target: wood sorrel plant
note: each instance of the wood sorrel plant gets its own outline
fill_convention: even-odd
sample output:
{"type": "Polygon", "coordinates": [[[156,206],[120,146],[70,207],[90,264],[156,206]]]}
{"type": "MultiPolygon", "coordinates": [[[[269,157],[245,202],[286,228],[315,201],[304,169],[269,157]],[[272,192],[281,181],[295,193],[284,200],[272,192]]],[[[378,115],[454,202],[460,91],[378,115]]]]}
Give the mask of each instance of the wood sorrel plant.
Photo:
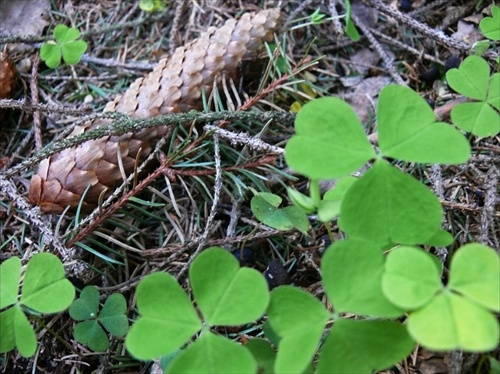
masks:
{"type": "Polygon", "coordinates": [[[461,350],[484,353],[495,348],[499,338],[499,326],[492,312],[500,312],[500,262],[497,254],[489,247],[478,244],[468,244],[459,249],[452,260],[447,285],[441,283],[442,264],[418,245],[445,246],[454,241],[450,234],[441,229],[443,210],[436,196],[423,184],[391,164],[387,158],[425,164],[438,163],[458,164],[469,160],[470,144],[458,130],[446,123],[436,122],[432,110],[422,98],[409,88],[391,85],[381,91],[378,108],[379,151],[375,151],[369,143],[353,110],[343,101],[333,98],[321,98],[306,104],[297,114],[295,134],[286,145],[286,158],[288,165],[312,179],[310,196],[289,189],[290,196],[297,206],[278,209],[282,199],[271,194],[254,192],[251,205],[257,217],[267,224],[280,229],[294,228],[307,232],[307,213],[316,212],[322,221],[327,222],[339,215],[339,227],[349,238],[332,244],[324,254],[321,266],[323,286],[334,311],[329,310],[309,293],[292,286],[279,286],[269,294],[262,275],[251,269],[240,269],[236,259],[220,248],[207,249],[195,259],[188,273],[199,313],[175,279],[166,273],[155,273],[142,280],[137,289],[137,304],[141,317],[136,321],[126,339],[127,348],[136,358],[147,359],[163,356],[164,368],[168,373],[215,372],[328,373],[369,373],[390,367],[411,353],[417,343],[434,350],[461,350]],[[268,316],[263,328],[266,339],[251,339],[246,346],[238,345],[214,332],[212,327],[245,324],[250,330],[264,313],[268,316]],[[320,197],[319,179],[341,178],[335,189],[320,197]],[[374,163],[359,179],[349,176],[368,162],[374,163]],[[345,318],[345,313],[357,315],[357,319],[345,318]],[[405,318],[403,324],[395,319],[405,318]]]}
{"type": "Polygon", "coordinates": [[[74,288],[70,281],[66,279],[62,263],[55,255],[47,253],[38,253],[31,258],[25,270],[22,285],[22,291],[19,295],[22,270],[21,261],[18,257],[13,257],[0,264],[0,309],[5,309],[0,314],[0,354],[16,348],[23,357],[31,357],[36,352],[37,342],[35,332],[27,317],[31,315],[58,313],[68,308],[74,298],[75,292],[74,288]]]}
{"type": "Polygon", "coordinates": [[[289,189],[290,199],[306,213],[316,212],[324,223],[339,215],[338,226],[349,237],[330,246],[323,256],[321,268],[324,288],[333,306],[334,313],[329,313],[316,301],[315,319],[303,310],[305,292],[289,287],[281,287],[272,291],[268,313],[270,326],[280,338],[274,371],[284,373],[298,367],[305,370],[313,356],[323,334],[326,320],[332,318],[334,323],[321,348],[316,370],[320,373],[371,372],[389,367],[410,353],[416,342],[432,350],[448,350],[461,349],[473,352],[483,352],[495,349],[499,339],[499,325],[492,312],[500,312],[500,259],[495,251],[484,245],[470,244],[460,248],[452,260],[447,286],[441,284],[442,263],[417,245],[443,246],[451,244],[453,237],[441,228],[443,210],[436,196],[422,183],[393,166],[387,158],[424,164],[440,163],[457,164],[467,162],[471,150],[466,138],[449,124],[437,122],[430,107],[418,94],[406,87],[390,85],[381,90],[377,110],[379,145],[378,153],[371,147],[353,110],[344,102],[335,98],[321,98],[306,104],[299,112],[296,119],[296,135],[291,138],[286,147],[286,160],[288,165],[311,179],[309,196],[289,189]],[[341,178],[338,187],[321,198],[319,191],[319,179],[341,178]],[[348,176],[369,161],[374,164],[358,179],[348,176]],[[409,315],[404,324],[393,321],[374,320],[400,317],[409,315]],[[361,316],[355,320],[341,318],[344,312],[361,316]],[[298,319],[306,321],[299,328],[291,325],[298,319]],[[361,349],[365,360],[356,359],[361,349]],[[295,351],[299,345],[302,351],[302,356],[295,351]]]}

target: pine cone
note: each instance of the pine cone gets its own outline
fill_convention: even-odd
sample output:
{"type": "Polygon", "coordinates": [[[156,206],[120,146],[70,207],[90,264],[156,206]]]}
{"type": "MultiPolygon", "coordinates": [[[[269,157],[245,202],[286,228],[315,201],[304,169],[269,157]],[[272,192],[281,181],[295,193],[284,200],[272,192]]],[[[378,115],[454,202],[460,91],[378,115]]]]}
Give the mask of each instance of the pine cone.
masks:
{"type": "MultiPolygon", "coordinates": [[[[125,113],[134,118],[148,118],[169,113],[185,112],[194,109],[201,109],[201,94],[203,89],[208,96],[213,88],[214,79],[219,85],[223,75],[227,77],[235,75],[239,64],[245,59],[254,58],[266,40],[270,42],[280,23],[280,10],[272,9],[258,12],[243,14],[239,20],[230,19],[220,28],[211,27],[202,35],[185,46],[177,48],[174,54],[168,59],[161,60],[152,72],[145,77],[136,80],[123,95],[108,103],[104,110],[125,113]]],[[[32,203],[40,206],[41,210],[47,213],[61,213],[68,205],[73,210],[77,207],[86,188],[91,186],[84,198],[82,207],[87,210],[95,207],[101,194],[109,195],[123,180],[118,161],[120,157],[126,175],[132,174],[137,161],[141,162],[149,155],[158,139],[167,134],[167,127],[160,127],[120,136],[108,136],[95,140],[86,142],[76,147],[66,149],[41,162],[37,174],[32,177],[30,186],[29,197],[32,203]]],[[[110,125],[111,120],[99,119],[76,127],[70,137],[95,128],[110,125]]]]}
{"type": "Polygon", "coordinates": [[[15,66],[11,62],[6,53],[0,51],[0,99],[9,98],[11,92],[14,85],[16,70],[15,66]]]}

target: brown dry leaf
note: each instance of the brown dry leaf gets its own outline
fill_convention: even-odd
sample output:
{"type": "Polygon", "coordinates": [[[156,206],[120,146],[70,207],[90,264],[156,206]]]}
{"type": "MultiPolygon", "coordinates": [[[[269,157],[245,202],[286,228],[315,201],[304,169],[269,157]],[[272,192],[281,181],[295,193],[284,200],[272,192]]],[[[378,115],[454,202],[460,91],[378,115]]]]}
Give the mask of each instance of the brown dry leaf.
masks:
{"type": "Polygon", "coordinates": [[[8,98],[13,88],[15,80],[16,68],[8,57],[7,53],[0,52],[0,99],[8,98]]]}
{"type": "Polygon", "coordinates": [[[476,25],[460,20],[459,19],[457,27],[457,31],[451,35],[453,39],[467,43],[471,45],[483,38],[482,34],[478,30],[476,25]]]}
{"type": "MultiPolygon", "coordinates": [[[[11,1],[13,0],[0,0],[0,33],[7,35],[30,35],[41,36],[43,29],[49,24],[50,0],[11,1]]],[[[12,50],[21,51],[25,49],[24,45],[17,44],[8,46],[12,50]]]]}
{"type": "Polygon", "coordinates": [[[353,93],[347,101],[352,106],[361,122],[366,123],[374,111],[374,105],[376,101],[375,99],[382,88],[390,83],[390,78],[380,76],[382,77],[372,77],[364,79],[361,83],[357,85],[353,93]]]}

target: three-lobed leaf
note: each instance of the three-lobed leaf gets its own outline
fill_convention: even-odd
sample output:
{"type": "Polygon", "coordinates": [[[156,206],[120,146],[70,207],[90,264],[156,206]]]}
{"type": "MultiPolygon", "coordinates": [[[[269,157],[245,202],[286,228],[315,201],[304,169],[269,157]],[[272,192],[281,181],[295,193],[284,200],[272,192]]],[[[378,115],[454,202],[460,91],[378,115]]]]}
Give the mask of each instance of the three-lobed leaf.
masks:
{"type": "MultiPolygon", "coordinates": [[[[466,162],[470,155],[470,146],[467,140],[462,134],[449,124],[437,122],[434,113],[426,101],[414,91],[407,87],[396,85],[390,85],[381,90],[377,106],[378,136],[380,152],[383,156],[411,162],[457,164],[466,162]]],[[[483,95],[486,96],[486,89],[483,95]]]]}
{"type": "Polygon", "coordinates": [[[77,321],[82,321],[75,326],[74,333],[75,339],[82,344],[87,344],[89,348],[95,351],[105,351],[109,346],[109,341],[107,335],[99,323],[100,322],[108,332],[115,336],[124,336],[128,330],[128,320],[125,315],[126,309],[126,301],[122,294],[113,294],[108,297],[100,313],[98,313],[99,305],[99,292],[96,286],[87,286],[82,291],[79,298],[73,301],[69,309],[70,316],[77,321]]]}
{"type": "Polygon", "coordinates": [[[450,69],[446,75],[449,84],[456,91],[480,102],[469,102],[456,105],[451,112],[451,118],[454,124],[466,131],[471,132],[475,135],[484,137],[496,135],[500,130],[500,116],[494,108],[499,110],[500,106],[500,73],[495,73],[490,78],[490,68],[487,62],[479,56],[468,56],[461,64],[458,68],[450,69]]]}
{"type": "Polygon", "coordinates": [[[489,309],[496,311],[500,310],[500,258],[491,248],[478,244],[469,244],[458,250],[451,262],[448,287],[441,285],[439,265],[435,259],[421,249],[402,246],[392,251],[388,256],[386,263],[386,271],[383,277],[383,290],[390,300],[402,308],[415,309],[408,318],[408,330],[414,339],[430,350],[450,350],[459,349],[475,352],[483,352],[496,348],[500,334],[499,323],[489,309]]]}
{"type": "Polygon", "coordinates": [[[75,28],[71,28],[60,24],[55,27],[53,32],[56,42],[50,41],[42,45],[40,52],[40,57],[45,62],[48,67],[53,68],[57,67],[60,63],[62,57],[67,64],[73,65],[78,63],[87,48],[87,43],[82,40],[75,40],[80,36],[80,32],[75,28]]]}

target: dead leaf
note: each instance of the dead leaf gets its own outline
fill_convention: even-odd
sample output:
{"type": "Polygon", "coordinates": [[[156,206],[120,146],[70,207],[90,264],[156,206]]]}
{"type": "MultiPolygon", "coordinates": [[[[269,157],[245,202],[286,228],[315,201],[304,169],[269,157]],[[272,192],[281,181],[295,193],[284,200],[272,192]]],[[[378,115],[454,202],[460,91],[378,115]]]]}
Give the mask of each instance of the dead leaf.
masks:
{"type": "MultiPolygon", "coordinates": [[[[13,0],[0,0],[0,8],[3,12],[0,12],[0,33],[4,35],[23,35],[21,36],[31,35],[40,36],[49,22],[50,4],[50,0],[11,1],[13,0]]],[[[27,46],[23,44],[13,44],[9,46],[9,50],[14,51],[23,51],[27,49],[27,46]]]]}

